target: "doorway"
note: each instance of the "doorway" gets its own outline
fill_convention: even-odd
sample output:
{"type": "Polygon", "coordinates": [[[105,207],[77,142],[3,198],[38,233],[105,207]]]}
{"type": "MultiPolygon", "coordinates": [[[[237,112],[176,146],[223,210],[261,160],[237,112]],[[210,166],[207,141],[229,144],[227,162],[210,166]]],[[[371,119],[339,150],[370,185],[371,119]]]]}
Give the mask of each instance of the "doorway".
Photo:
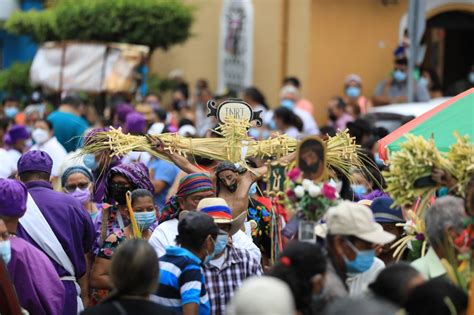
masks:
{"type": "Polygon", "coordinates": [[[423,64],[423,68],[430,68],[434,69],[440,78],[443,92],[447,95],[452,94],[452,85],[461,80],[466,80],[470,69],[474,62],[474,13],[462,11],[448,11],[434,16],[427,20],[426,29],[424,40],[427,48],[423,64]]]}

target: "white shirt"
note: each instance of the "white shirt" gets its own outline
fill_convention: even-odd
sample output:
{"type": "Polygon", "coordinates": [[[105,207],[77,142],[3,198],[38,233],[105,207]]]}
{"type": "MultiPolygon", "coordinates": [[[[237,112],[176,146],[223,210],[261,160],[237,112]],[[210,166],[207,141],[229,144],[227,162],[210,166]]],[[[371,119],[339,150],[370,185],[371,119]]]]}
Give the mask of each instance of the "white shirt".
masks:
{"type": "MultiPolygon", "coordinates": [[[[177,246],[175,240],[178,233],[178,219],[174,218],[174,219],[169,220],[162,223],[155,229],[151,236],[149,240],[150,245],[154,248],[158,256],[159,257],[163,256],[166,252],[165,248],[171,246],[177,246]]],[[[260,262],[261,260],[261,253],[258,248],[252,241],[243,231],[240,230],[232,236],[233,246],[240,249],[244,249],[248,251],[252,257],[256,259],[260,262]]]]}
{"type": "Polygon", "coordinates": [[[289,137],[297,139],[299,139],[300,135],[300,133],[296,127],[293,126],[289,128],[283,133],[285,134],[289,137]]]}
{"type": "Polygon", "coordinates": [[[0,169],[0,178],[7,178],[13,174],[16,170],[16,164],[12,161],[10,156],[8,152],[4,149],[0,147],[0,162],[1,160],[0,169]]]}
{"type": "Polygon", "coordinates": [[[20,158],[22,154],[18,151],[12,148],[5,152],[8,154],[8,155],[10,159],[11,163],[13,163],[14,167],[14,172],[18,171],[17,170],[17,165],[18,161],[20,158]]]}
{"type": "Polygon", "coordinates": [[[300,117],[303,122],[303,131],[302,133],[307,136],[312,135],[319,135],[320,131],[315,120],[313,116],[306,111],[298,108],[293,108],[293,112],[300,117]]]}
{"type": "Polygon", "coordinates": [[[59,171],[61,164],[65,161],[67,156],[67,152],[63,146],[59,142],[56,137],[52,137],[44,143],[40,144],[36,143],[29,150],[39,150],[45,152],[52,158],[53,164],[52,168],[51,175],[56,177],[60,175],[59,171]]]}
{"type": "Polygon", "coordinates": [[[352,297],[359,297],[365,295],[368,289],[368,286],[375,280],[378,275],[385,267],[385,265],[383,261],[376,257],[371,267],[366,271],[362,273],[354,274],[348,274],[348,278],[346,279],[346,283],[349,289],[349,295],[352,297]]]}

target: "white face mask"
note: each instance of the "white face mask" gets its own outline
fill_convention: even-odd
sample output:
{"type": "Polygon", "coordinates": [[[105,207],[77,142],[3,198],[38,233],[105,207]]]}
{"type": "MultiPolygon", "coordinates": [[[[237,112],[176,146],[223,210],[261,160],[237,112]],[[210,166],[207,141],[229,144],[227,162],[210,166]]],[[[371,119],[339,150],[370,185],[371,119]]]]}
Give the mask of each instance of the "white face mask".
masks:
{"type": "Polygon", "coordinates": [[[43,129],[37,128],[33,130],[32,135],[33,140],[37,143],[42,144],[49,140],[49,132],[43,129]]]}

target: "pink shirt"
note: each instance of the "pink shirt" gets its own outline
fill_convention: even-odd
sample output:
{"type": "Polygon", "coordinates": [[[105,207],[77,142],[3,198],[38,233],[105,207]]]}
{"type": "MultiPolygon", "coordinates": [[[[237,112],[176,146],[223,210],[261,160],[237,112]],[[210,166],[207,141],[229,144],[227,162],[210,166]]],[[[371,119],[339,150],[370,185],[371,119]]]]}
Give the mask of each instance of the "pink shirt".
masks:
{"type": "Polygon", "coordinates": [[[341,130],[341,131],[345,129],[348,122],[350,122],[354,121],[354,118],[350,115],[348,113],[344,113],[342,116],[335,121],[330,121],[329,124],[332,127],[337,130],[341,130]]]}

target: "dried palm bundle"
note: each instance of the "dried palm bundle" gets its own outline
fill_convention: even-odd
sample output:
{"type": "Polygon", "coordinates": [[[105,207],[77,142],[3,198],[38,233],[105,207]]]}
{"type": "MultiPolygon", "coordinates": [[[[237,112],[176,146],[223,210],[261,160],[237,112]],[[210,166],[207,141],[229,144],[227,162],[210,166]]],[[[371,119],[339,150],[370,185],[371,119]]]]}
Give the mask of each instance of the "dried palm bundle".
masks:
{"type": "MultiPolygon", "coordinates": [[[[220,161],[230,161],[234,163],[244,163],[245,158],[252,157],[265,159],[282,157],[296,150],[299,141],[286,135],[280,135],[266,140],[256,141],[247,136],[248,122],[229,119],[214,132],[221,134],[225,138],[188,138],[170,133],[163,134],[151,137],[162,141],[165,150],[172,154],[178,154],[184,156],[199,156],[220,161]]],[[[168,160],[168,157],[155,151],[146,136],[141,136],[126,134],[122,132],[121,128],[115,129],[111,127],[109,130],[95,133],[92,140],[87,142],[80,154],[90,154],[100,155],[101,165],[108,165],[107,161],[111,161],[116,157],[120,158],[133,151],[146,152],[161,159],[168,160]]],[[[359,146],[355,144],[355,139],[349,135],[348,130],[343,130],[327,140],[327,166],[331,169],[337,169],[350,178],[350,171],[352,167],[364,167],[363,158],[359,153],[359,146]]]]}
{"type": "Polygon", "coordinates": [[[427,197],[427,193],[433,191],[433,187],[423,187],[419,188],[415,187],[416,180],[425,177],[430,176],[435,168],[447,171],[452,174],[453,172],[453,167],[450,161],[443,156],[437,149],[433,139],[427,140],[420,136],[416,136],[410,134],[406,135],[407,141],[402,144],[400,151],[393,153],[390,159],[390,170],[383,173],[387,186],[386,192],[394,199],[394,206],[404,206],[413,204],[416,199],[420,197],[427,197]]]}
{"type": "Polygon", "coordinates": [[[474,171],[474,145],[470,141],[469,135],[462,136],[455,132],[454,135],[457,140],[458,141],[451,146],[447,154],[447,158],[452,164],[454,166],[452,170],[452,175],[457,179],[457,183],[455,189],[455,193],[460,196],[465,197],[465,187],[471,175],[474,171]]]}

